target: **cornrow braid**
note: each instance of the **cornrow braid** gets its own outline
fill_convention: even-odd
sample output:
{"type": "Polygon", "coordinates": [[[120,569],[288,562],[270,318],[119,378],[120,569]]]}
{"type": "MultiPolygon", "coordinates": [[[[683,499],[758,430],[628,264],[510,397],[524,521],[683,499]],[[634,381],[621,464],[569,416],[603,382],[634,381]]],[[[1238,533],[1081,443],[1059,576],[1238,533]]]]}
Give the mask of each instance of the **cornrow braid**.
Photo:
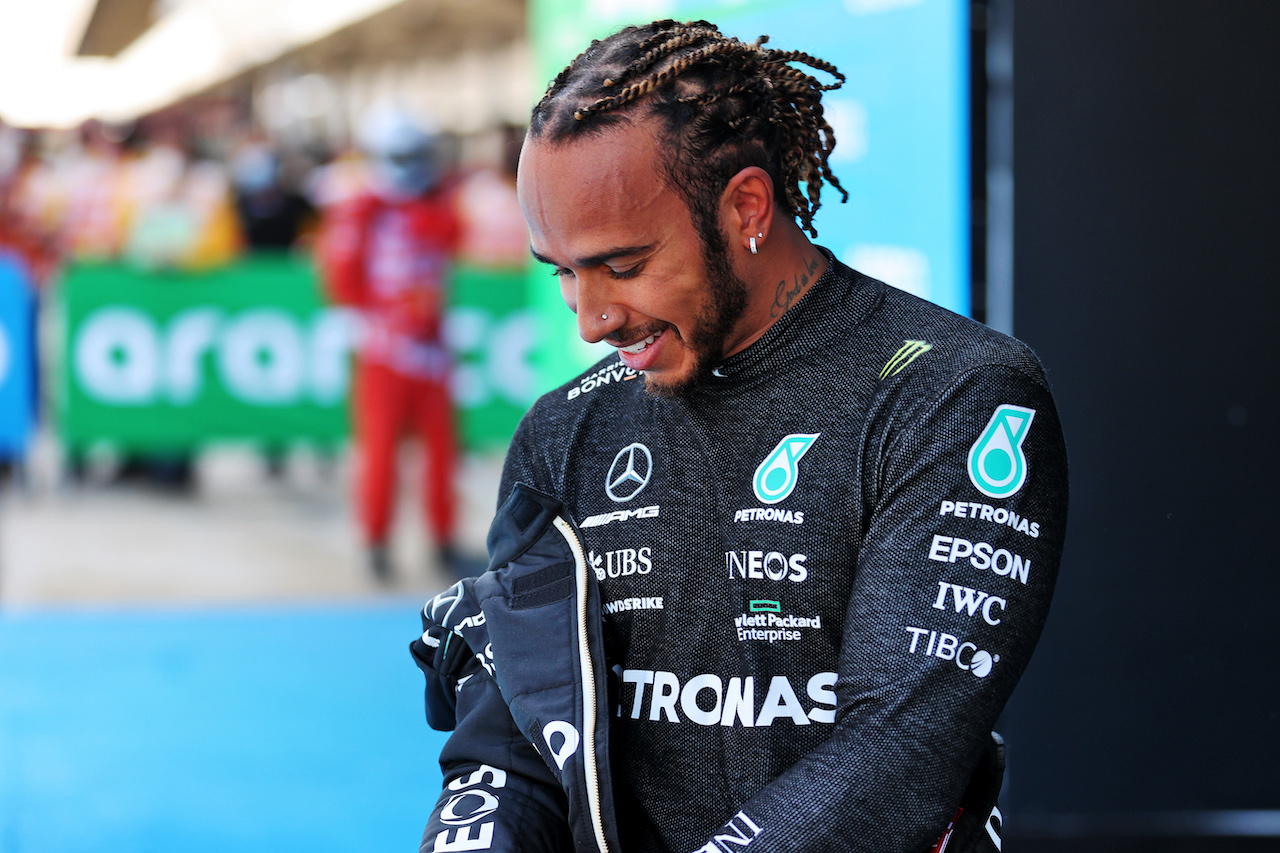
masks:
{"type": "Polygon", "coordinates": [[[615,96],[603,97],[587,107],[574,112],[575,120],[581,120],[592,112],[606,112],[625,105],[646,95],[678,76],[685,70],[700,60],[719,52],[719,45],[709,45],[698,49],[687,55],[681,57],[661,71],[625,88],[615,96]]]}
{"type": "Polygon", "coordinates": [[[605,39],[594,42],[557,76],[531,113],[530,137],[560,143],[603,133],[637,110],[656,121],[665,161],[667,184],[684,198],[700,228],[713,227],[719,198],[729,180],[743,168],[757,165],[771,176],[776,197],[812,236],[818,236],[813,224],[823,182],[849,197],[828,165],[836,139],[821,107],[821,93],[839,88],[846,79],[834,65],[800,51],[766,49],[767,35],[749,44],[726,36],[706,20],[683,23],[665,19],[642,27],[629,27],[605,39]],[[825,84],[792,63],[830,75],[835,82],[825,84]]]}
{"type": "Polygon", "coordinates": [[[697,28],[688,28],[672,39],[667,39],[665,34],[661,34],[646,41],[642,46],[647,51],[631,70],[632,73],[640,73],[649,68],[665,55],[691,45],[700,39],[713,37],[719,34],[712,30],[697,28]]]}

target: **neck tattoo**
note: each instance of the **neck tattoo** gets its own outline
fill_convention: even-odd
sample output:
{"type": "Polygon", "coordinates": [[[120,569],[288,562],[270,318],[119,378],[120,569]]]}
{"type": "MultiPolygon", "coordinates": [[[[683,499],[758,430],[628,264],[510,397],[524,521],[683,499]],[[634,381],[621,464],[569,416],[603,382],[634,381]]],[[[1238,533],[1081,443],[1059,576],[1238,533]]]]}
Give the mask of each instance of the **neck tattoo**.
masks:
{"type": "Polygon", "coordinates": [[[776,319],[787,310],[810,282],[813,275],[819,267],[819,263],[815,258],[805,261],[805,269],[793,277],[793,283],[789,286],[786,279],[780,280],[775,291],[775,298],[770,310],[770,318],[776,319]]]}

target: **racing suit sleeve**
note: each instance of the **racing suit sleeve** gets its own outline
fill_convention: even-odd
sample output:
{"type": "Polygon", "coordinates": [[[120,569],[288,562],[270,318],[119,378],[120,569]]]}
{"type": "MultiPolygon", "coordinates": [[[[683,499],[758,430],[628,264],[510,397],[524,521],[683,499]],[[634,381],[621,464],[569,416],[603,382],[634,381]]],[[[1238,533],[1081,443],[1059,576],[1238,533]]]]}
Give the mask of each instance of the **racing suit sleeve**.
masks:
{"type": "Polygon", "coordinates": [[[548,767],[517,727],[492,675],[491,662],[483,652],[476,654],[458,632],[437,622],[429,613],[452,625],[468,618],[484,622],[478,606],[459,583],[431,601],[423,611],[424,634],[411,644],[411,652],[426,677],[427,720],[433,728],[453,732],[439,756],[444,785],[424,832],[420,853],[445,853],[476,850],[529,853],[561,853],[572,849],[565,794],[548,767]]]}
{"type": "MultiPolygon", "coordinates": [[[[961,804],[970,779],[991,742],[991,729],[1028,662],[1046,619],[1063,543],[1067,498],[1066,450],[1054,404],[1043,381],[1011,367],[985,366],[961,374],[935,399],[892,407],[867,439],[864,485],[865,536],[857,552],[838,665],[834,727],[829,738],[755,795],[698,852],[849,851],[924,853],[936,843],[961,804]]],[[[994,792],[965,840],[947,850],[995,849],[994,792]]]]}

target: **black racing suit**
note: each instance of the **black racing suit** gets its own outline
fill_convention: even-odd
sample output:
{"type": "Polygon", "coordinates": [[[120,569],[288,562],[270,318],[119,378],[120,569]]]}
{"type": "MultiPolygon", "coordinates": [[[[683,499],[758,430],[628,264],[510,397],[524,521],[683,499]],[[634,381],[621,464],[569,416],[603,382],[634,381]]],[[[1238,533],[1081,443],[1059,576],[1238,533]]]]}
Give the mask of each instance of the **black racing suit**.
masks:
{"type": "MultiPolygon", "coordinates": [[[[505,500],[520,482],[556,499],[575,528],[599,601],[604,664],[608,671],[606,821],[625,851],[859,851],[923,853],[965,809],[953,850],[998,849],[999,811],[993,807],[1003,760],[990,732],[1033,651],[1046,618],[1063,542],[1067,500],[1066,454],[1058,418],[1041,366],[1023,344],[832,262],[828,271],[758,342],[727,360],[690,393],[669,399],[646,395],[642,378],[611,358],[539,401],[523,420],[508,455],[501,490],[505,500]]],[[[512,701],[521,672],[503,673],[503,645],[466,637],[476,658],[498,672],[503,698],[551,772],[542,782],[524,765],[528,785],[555,785],[557,746],[527,701],[512,701]]],[[[448,780],[497,753],[472,731],[459,704],[458,729],[441,759],[448,780]]],[[[522,825],[544,828],[581,808],[566,785],[520,815],[522,825]]],[[[437,648],[414,645],[432,692],[433,670],[452,686],[438,649],[463,610],[426,623],[437,648]]],[[[570,669],[566,653],[521,650],[520,670],[570,669]]],[[[423,843],[429,851],[443,828],[439,804],[423,843]]],[[[500,718],[505,706],[487,701],[468,711],[500,718]]],[[[466,607],[483,610],[495,633],[500,615],[470,599],[466,607]]],[[[522,635],[537,650],[550,640],[527,628],[522,635]]],[[[562,849],[553,842],[492,849],[562,849]]],[[[450,727],[453,708],[432,723],[450,727]]]]}

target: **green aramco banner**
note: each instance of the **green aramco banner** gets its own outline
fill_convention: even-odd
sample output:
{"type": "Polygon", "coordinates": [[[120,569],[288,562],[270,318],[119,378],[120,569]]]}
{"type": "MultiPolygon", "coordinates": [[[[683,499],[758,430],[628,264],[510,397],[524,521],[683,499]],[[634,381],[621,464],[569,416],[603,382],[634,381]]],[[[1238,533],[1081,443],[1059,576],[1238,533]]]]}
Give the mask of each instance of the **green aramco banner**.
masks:
{"type": "MultiPolygon", "coordinates": [[[[338,442],[347,436],[352,354],[360,327],[354,313],[325,305],[309,261],[285,257],[253,257],[223,269],[200,273],[148,272],[121,265],[86,265],[70,269],[60,291],[61,329],[58,357],[58,419],[63,440],[72,449],[103,441],[134,449],[184,449],[215,440],[338,442]]],[[[530,325],[522,309],[523,281],[492,282],[493,273],[461,271],[455,284],[449,335],[457,362],[458,415],[465,444],[470,447],[505,442],[528,404],[533,384],[526,362],[532,333],[520,333],[530,325]]]]}

